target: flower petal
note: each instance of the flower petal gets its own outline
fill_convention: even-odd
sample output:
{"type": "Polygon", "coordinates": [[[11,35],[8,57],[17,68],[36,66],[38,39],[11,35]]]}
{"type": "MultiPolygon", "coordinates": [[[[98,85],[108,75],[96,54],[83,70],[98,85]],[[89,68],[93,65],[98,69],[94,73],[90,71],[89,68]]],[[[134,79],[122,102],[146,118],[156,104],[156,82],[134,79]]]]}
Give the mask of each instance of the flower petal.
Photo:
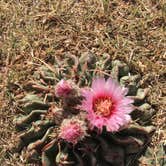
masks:
{"type": "Polygon", "coordinates": [[[105,87],[105,79],[103,78],[97,78],[93,80],[92,83],[92,88],[96,94],[97,93],[104,91],[103,90],[104,85],[105,87]]]}

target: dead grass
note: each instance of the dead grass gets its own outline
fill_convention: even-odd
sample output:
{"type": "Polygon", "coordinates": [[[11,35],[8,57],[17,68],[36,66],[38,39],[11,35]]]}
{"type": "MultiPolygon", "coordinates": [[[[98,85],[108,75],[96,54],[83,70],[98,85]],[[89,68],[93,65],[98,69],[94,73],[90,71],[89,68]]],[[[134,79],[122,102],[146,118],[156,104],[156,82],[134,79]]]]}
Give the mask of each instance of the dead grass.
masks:
{"type": "Polygon", "coordinates": [[[112,59],[119,58],[124,60],[133,67],[142,75],[143,79],[142,86],[151,88],[151,92],[148,98],[153,106],[157,110],[157,114],[153,118],[153,122],[156,127],[156,132],[153,139],[152,145],[154,152],[152,157],[156,158],[156,166],[158,158],[155,154],[158,148],[158,144],[165,141],[164,130],[166,130],[165,121],[166,123],[164,108],[165,110],[165,77],[166,71],[164,66],[166,58],[166,4],[163,0],[115,0],[111,1],[107,0],[45,0],[37,1],[33,0],[11,1],[1,0],[0,3],[0,94],[0,103],[1,107],[0,116],[0,164],[5,166],[10,165],[24,165],[20,158],[16,156],[5,156],[5,150],[8,146],[8,142],[14,130],[13,118],[16,113],[15,108],[14,95],[20,92],[16,86],[20,86],[25,81],[30,78],[32,72],[35,67],[40,66],[40,62],[34,59],[39,58],[48,63],[50,56],[60,56],[64,54],[69,53],[79,56],[84,52],[91,51],[100,56],[104,53],[109,53],[112,57],[112,59]]]}

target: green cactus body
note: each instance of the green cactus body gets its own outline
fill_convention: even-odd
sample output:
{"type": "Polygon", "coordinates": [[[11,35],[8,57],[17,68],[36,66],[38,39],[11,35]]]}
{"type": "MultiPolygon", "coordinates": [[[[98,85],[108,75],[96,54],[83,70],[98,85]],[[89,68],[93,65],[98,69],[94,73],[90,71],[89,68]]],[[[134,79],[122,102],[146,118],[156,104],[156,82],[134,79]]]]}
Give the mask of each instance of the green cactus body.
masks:
{"type": "Polygon", "coordinates": [[[151,135],[154,130],[154,126],[142,126],[145,124],[150,124],[150,119],[154,113],[154,109],[145,100],[148,90],[149,89],[143,89],[139,86],[139,82],[141,79],[140,75],[133,75],[130,72],[129,66],[125,63],[118,60],[112,61],[109,55],[106,55],[101,58],[97,58],[93,53],[85,53],[79,58],[72,55],[66,55],[62,58],[63,60],[56,58],[54,64],[50,65],[54,68],[52,70],[47,66],[43,66],[34,73],[34,81],[29,84],[26,84],[25,88],[26,94],[24,98],[18,101],[20,106],[24,112],[24,115],[19,115],[15,120],[16,126],[20,132],[17,135],[17,140],[13,146],[13,151],[20,152],[24,148],[26,148],[26,154],[27,162],[33,162],[45,166],[87,166],[85,165],[92,166],[121,166],[137,164],[139,158],[146,149],[150,141],[151,135]],[[136,110],[132,112],[133,123],[116,133],[112,133],[104,131],[100,134],[95,131],[88,131],[87,136],[82,140],[73,146],[72,144],[58,138],[58,133],[60,125],[63,119],[72,117],[80,114],[78,106],[82,99],[82,97],[79,92],[79,86],[87,86],[91,84],[93,77],[100,76],[101,75],[107,78],[111,76],[120,82],[121,85],[129,88],[128,95],[132,97],[135,101],[134,105],[136,110]],[[54,85],[63,78],[71,79],[76,88],[75,91],[66,98],[60,99],[54,93],[54,85]]]}

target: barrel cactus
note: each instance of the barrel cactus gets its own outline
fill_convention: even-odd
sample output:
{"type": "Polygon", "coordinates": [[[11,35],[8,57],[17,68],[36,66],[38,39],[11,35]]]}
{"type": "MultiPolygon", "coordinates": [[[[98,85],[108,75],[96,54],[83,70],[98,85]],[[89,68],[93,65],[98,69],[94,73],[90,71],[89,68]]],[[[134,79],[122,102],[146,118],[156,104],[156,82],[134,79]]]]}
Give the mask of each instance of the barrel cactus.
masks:
{"type": "MultiPolygon", "coordinates": [[[[154,126],[151,126],[150,120],[155,111],[145,99],[149,89],[140,87],[141,76],[138,73],[134,74],[126,63],[118,60],[112,60],[108,54],[98,57],[91,53],[85,53],[80,57],[68,54],[61,57],[56,57],[49,62],[44,64],[34,72],[32,80],[31,80],[24,85],[24,97],[18,97],[17,102],[22,111],[20,115],[15,118],[16,127],[18,131],[14,136],[11,151],[21,153],[28,163],[30,162],[45,166],[61,166],[65,165],[82,166],[88,165],[91,166],[107,166],[111,165],[120,166],[137,164],[138,160],[137,160],[145,151],[151,139],[151,136],[154,130],[154,126]],[[92,124],[90,120],[87,117],[87,113],[82,106],[85,100],[85,96],[83,94],[84,89],[88,89],[95,77],[104,77],[107,81],[110,77],[121,85],[121,88],[128,88],[126,95],[130,97],[134,102],[132,106],[133,110],[130,115],[132,119],[128,124],[117,127],[115,123],[116,132],[113,128],[101,125],[98,129],[98,125],[92,124]]],[[[97,112],[107,116],[107,112],[100,112],[96,105],[101,105],[101,102],[97,100],[95,107],[97,112]]],[[[105,104],[111,108],[112,104],[109,97],[105,104]]]]}

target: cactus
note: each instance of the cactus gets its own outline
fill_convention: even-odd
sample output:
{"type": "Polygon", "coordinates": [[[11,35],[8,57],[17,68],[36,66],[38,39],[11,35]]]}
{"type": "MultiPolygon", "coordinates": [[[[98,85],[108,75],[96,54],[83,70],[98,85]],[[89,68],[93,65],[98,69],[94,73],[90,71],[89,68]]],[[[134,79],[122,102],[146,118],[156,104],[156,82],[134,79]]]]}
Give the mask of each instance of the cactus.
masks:
{"type": "Polygon", "coordinates": [[[161,142],[157,147],[159,147],[156,150],[155,154],[154,151],[151,147],[148,147],[145,154],[146,157],[143,156],[139,159],[142,165],[149,166],[157,165],[164,166],[166,165],[166,159],[164,155],[166,152],[166,148],[165,144],[164,147],[161,142]]]}
{"type": "Polygon", "coordinates": [[[151,126],[150,119],[153,115],[155,111],[145,99],[149,89],[142,89],[139,83],[141,79],[140,74],[132,75],[127,64],[118,60],[111,61],[110,56],[106,54],[102,57],[98,58],[92,53],[85,53],[79,58],[69,54],[60,58],[56,58],[53,64],[42,66],[34,73],[33,78],[34,80],[26,83],[24,87],[26,94],[24,98],[17,100],[24,113],[15,118],[15,121],[18,132],[15,137],[11,151],[20,153],[24,149],[26,149],[24,157],[30,162],[38,163],[38,165],[49,166],[62,166],[66,165],[81,166],[89,165],[90,166],[107,166],[111,165],[120,166],[137,164],[138,160],[137,160],[145,151],[151,139],[151,136],[154,130],[154,126],[151,126]],[[63,140],[58,137],[60,127],[64,119],[84,117],[80,112],[79,104],[81,103],[82,99],[80,92],[80,87],[89,86],[94,76],[103,76],[107,78],[111,76],[115,79],[119,81],[121,85],[129,89],[128,96],[131,96],[134,100],[135,111],[131,112],[133,122],[126,127],[115,133],[108,132],[104,129],[102,133],[99,133],[95,130],[87,130],[86,136],[75,144],[63,140]],[[70,81],[74,88],[64,97],[58,96],[55,92],[55,88],[57,84],[62,78],[70,81]]]}

